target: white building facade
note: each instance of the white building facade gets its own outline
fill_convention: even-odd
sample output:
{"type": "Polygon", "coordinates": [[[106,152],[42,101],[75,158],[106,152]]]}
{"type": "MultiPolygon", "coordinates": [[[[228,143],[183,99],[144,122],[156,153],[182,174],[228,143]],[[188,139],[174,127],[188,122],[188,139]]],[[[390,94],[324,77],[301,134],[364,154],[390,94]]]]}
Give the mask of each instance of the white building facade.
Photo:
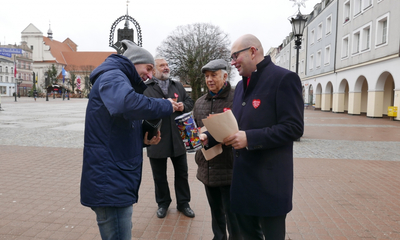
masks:
{"type": "MultiPolygon", "coordinates": [[[[310,14],[305,33],[306,37],[302,44],[306,55],[305,74],[301,75],[301,66],[298,71],[302,80],[305,103],[313,104],[316,109],[354,115],[364,114],[368,117],[382,117],[388,114],[388,107],[396,106],[400,110],[400,31],[398,25],[400,21],[400,0],[322,0],[310,14]]],[[[293,64],[277,64],[293,71],[293,64]]],[[[292,59],[296,50],[290,47],[292,59]]],[[[394,120],[400,120],[399,113],[394,120]]],[[[300,56],[299,62],[300,66],[302,61],[300,56]]]]}

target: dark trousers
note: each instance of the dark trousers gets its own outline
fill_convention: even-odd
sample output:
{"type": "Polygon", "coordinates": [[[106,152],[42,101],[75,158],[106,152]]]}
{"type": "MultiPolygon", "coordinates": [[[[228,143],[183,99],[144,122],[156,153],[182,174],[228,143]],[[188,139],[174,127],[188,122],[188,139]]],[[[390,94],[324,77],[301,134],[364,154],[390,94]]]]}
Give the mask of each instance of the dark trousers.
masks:
{"type": "Polygon", "coordinates": [[[205,186],[206,195],[210,206],[212,218],[212,228],[214,235],[213,240],[227,240],[228,236],[226,230],[228,227],[229,239],[232,240],[241,239],[239,232],[239,226],[237,221],[236,214],[232,213],[230,209],[230,186],[214,187],[205,186]]]}
{"type": "MultiPolygon", "coordinates": [[[[175,175],[175,180],[174,182],[177,206],[179,208],[189,207],[190,197],[190,190],[188,180],[188,169],[186,153],[182,155],[177,157],[170,157],[173,164],[175,175]]],[[[155,196],[158,207],[163,207],[168,208],[172,200],[171,199],[169,187],[167,177],[167,158],[150,158],[150,162],[152,170],[155,187],[155,196]]]]}
{"type": "Polygon", "coordinates": [[[285,224],[286,214],[282,216],[272,217],[261,217],[237,214],[237,218],[239,223],[241,234],[244,240],[263,240],[265,236],[265,240],[285,240],[285,224]]]}

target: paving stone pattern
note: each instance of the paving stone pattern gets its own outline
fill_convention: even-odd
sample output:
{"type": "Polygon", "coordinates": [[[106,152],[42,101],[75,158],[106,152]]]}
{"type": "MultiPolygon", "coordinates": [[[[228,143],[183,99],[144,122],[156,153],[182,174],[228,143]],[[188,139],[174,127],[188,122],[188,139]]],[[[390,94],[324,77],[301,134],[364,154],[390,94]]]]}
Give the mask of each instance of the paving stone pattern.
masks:
{"type": "MultiPolygon", "coordinates": [[[[295,176],[293,210],[287,216],[287,239],[400,239],[400,122],[392,121],[388,118],[370,118],[310,110],[305,110],[305,133],[299,142],[294,142],[295,176]]],[[[5,110],[0,112],[0,239],[100,239],[94,213],[80,204],[79,188],[82,162],[84,120],[87,99],[73,99],[69,100],[39,98],[36,102],[31,98],[18,98],[2,97],[1,108],[5,110]]],[[[155,214],[157,209],[154,197],[154,186],[148,157],[144,158],[143,178],[139,194],[139,203],[134,205],[132,239],[213,239],[210,212],[203,185],[196,178],[196,166],[193,154],[188,154],[189,172],[189,181],[192,195],[191,206],[197,215],[192,220],[176,211],[175,196],[166,218],[158,219],[155,214]]],[[[168,166],[168,180],[174,197],[173,178],[173,168],[169,161],[168,166]]]]}

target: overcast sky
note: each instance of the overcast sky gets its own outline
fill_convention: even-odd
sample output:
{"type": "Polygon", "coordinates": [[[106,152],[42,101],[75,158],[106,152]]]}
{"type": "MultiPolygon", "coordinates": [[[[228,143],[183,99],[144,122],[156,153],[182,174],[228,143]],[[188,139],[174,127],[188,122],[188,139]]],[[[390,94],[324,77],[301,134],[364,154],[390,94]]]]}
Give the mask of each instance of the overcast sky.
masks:
{"type": "MultiPolygon", "coordinates": [[[[279,46],[292,29],[288,17],[294,15],[297,11],[297,6],[293,6],[293,1],[287,0],[203,0],[199,1],[181,0],[130,0],[128,7],[129,15],[135,19],[141,26],[143,46],[153,54],[162,41],[179,26],[195,23],[210,23],[217,26],[230,37],[231,44],[239,37],[244,34],[251,33],[259,38],[266,52],[271,47],[279,46]]],[[[54,40],[62,42],[68,37],[78,45],[78,51],[115,51],[109,45],[109,37],[112,24],[120,17],[126,14],[126,0],[71,0],[67,1],[47,0],[15,0],[11,1],[2,1],[0,19],[0,45],[7,44],[21,43],[21,32],[31,23],[37,27],[46,37],[50,22],[54,40]]],[[[301,12],[308,15],[313,9],[314,5],[322,0],[305,0],[306,8],[302,7],[301,12]]],[[[123,28],[124,20],[116,28],[123,28]]],[[[132,23],[131,28],[135,29],[132,23]]]]}

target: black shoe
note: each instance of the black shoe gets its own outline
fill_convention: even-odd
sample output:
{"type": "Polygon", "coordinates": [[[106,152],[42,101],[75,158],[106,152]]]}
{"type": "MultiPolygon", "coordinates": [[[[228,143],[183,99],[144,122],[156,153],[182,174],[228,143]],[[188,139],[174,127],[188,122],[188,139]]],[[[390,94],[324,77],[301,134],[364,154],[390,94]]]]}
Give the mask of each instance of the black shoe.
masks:
{"type": "Polygon", "coordinates": [[[182,208],[178,208],[177,207],[178,211],[182,212],[185,216],[192,218],[196,217],[195,216],[195,214],[193,210],[189,207],[186,207],[182,208]]]}
{"type": "Polygon", "coordinates": [[[168,208],[163,207],[159,207],[157,211],[157,216],[158,218],[162,218],[166,217],[168,208]]]}

